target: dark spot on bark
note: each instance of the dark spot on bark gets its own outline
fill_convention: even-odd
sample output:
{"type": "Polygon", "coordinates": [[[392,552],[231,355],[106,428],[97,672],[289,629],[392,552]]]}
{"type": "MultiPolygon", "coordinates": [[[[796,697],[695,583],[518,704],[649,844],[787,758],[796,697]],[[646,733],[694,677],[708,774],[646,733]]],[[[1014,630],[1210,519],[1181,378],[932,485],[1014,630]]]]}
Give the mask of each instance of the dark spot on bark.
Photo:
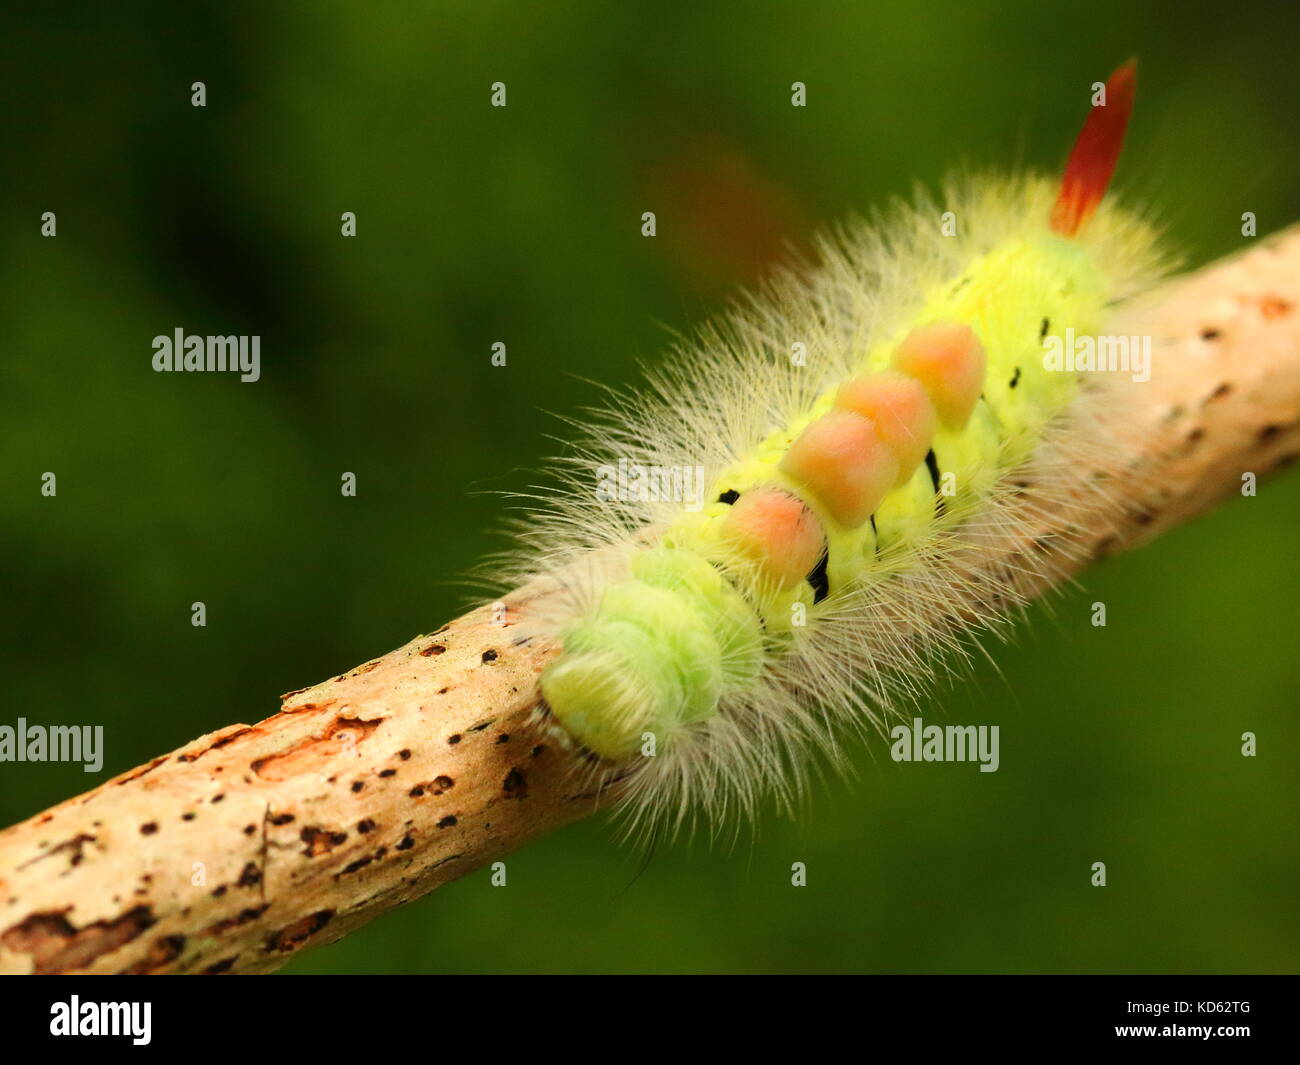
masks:
{"type": "Polygon", "coordinates": [[[69,866],[78,866],[84,858],[83,850],[86,843],[97,841],[97,837],[86,833],[79,833],[72,838],[62,842],[21,864],[16,868],[24,869],[44,859],[66,851],[72,852],[69,861],[69,866]]]}
{"type": "Polygon", "coordinates": [[[142,835],[151,835],[157,832],[158,826],[156,822],[149,822],[141,825],[139,830],[142,835]]]}
{"type": "Polygon", "coordinates": [[[1209,395],[1205,401],[1207,403],[1225,397],[1231,393],[1232,389],[1231,384],[1224,382],[1214,389],[1214,391],[1209,395]]]}
{"type": "Polygon", "coordinates": [[[182,821],[191,821],[195,819],[196,815],[194,812],[187,812],[182,815],[182,821]]]}
{"type": "Polygon", "coordinates": [[[408,833],[395,845],[395,849],[399,851],[404,851],[412,848],[414,844],[414,840],[410,833],[408,833]]]}
{"type": "Polygon", "coordinates": [[[1289,313],[1292,308],[1291,302],[1277,296],[1264,297],[1260,302],[1260,309],[1263,316],[1268,319],[1272,319],[1282,317],[1289,313]]]}
{"type": "Polygon", "coordinates": [[[122,971],[121,975],[144,975],[155,973],[180,956],[186,942],[185,935],[169,935],[155,940],[142,960],[122,971]]]}
{"type": "Polygon", "coordinates": [[[454,780],[448,776],[444,775],[439,775],[433,782],[439,790],[439,794],[444,791],[454,786],[454,780]]]}
{"type": "Polygon", "coordinates": [[[481,663],[486,664],[497,660],[498,656],[498,651],[490,649],[483,652],[481,656],[481,663]]]}
{"type": "Polygon", "coordinates": [[[331,921],[335,911],[330,908],[306,916],[271,934],[266,941],[265,951],[288,952],[298,949],[313,935],[321,930],[331,921]]]}
{"type": "Polygon", "coordinates": [[[357,780],[352,783],[351,790],[354,793],[359,792],[364,789],[365,785],[363,781],[357,780]]]}
{"type": "Polygon", "coordinates": [[[1040,342],[1045,339],[1050,329],[1050,318],[1044,317],[1041,321],[1040,325],[1039,338],[1040,342]]]}
{"type": "Polygon", "coordinates": [[[217,795],[211,799],[211,803],[215,804],[223,801],[225,797],[224,793],[222,793],[217,795]]]}
{"type": "Polygon", "coordinates": [[[423,786],[417,785],[408,792],[409,797],[416,798],[422,797],[425,793],[423,786]]]}
{"type": "Polygon", "coordinates": [[[238,954],[219,961],[201,971],[202,975],[214,975],[223,974],[229,971],[234,965],[238,958],[238,954]]]}
{"type": "Polygon", "coordinates": [[[274,825],[280,826],[291,823],[295,820],[295,816],[290,813],[275,814],[269,818],[270,823],[274,825]]]}
{"type": "Polygon", "coordinates": [[[1018,387],[1018,384],[1021,377],[1021,369],[1017,366],[1009,383],[1009,388],[1014,389],[1018,387]]]}
{"type": "Polygon", "coordinates": [[[262,872],[255,863],[250,862],[245,865],[237,882],[237,886],[247,888],[255,886],[262,881],[262,872]]]}
{"type": "Polygon", "coordinates": [[[1207,327],[1202,329],[1200,336],[1203,341],[1212,341],[1217,339],[1221,336],[1219,328],[1207,327]]]}
{"type": "Polygon", "coordinates": [[[438,644],[432,644],[420,651],[420,655],[424,657],[429,657],[443,654],[446,650],[445,646],[438,644]]]}
{"type": "Polygon", "coordinates": [[[507,733],[503,733],[498,736],[497,744],[503,744],[508,743],[510,739],[510,735],[507,733]]]}
{"type": "Polygon", "coordinates": [[[546,749],[544,745],[538,745],[533,747],[530,753],[532,757],[539,757],[546,749]]]}
{"type": "Polygon", "coordinates": [[[505,793],[513,798],[526,798],[526,778],[523,772],[516,768],[512,768],[505,777],[502,786],[505,793]]]}
{"type": "Polygon", "coordinates": [[[371,819],[367,818],[360,821],[357,825],[357,830],[363,834],[368,833],[376,828],[376,823],[371,819]]]}
{"type": "Polygon", "coordinates": [[[341,876],[353,873],[368,865],[374,860],[373,856],[365,856],[356,860],[349,864],[338,874],[336,874],[336,879],[341,876]]]}
{"type": "Polygon", "coordinates": [[[454,734],[449,737],[447,742],[452,745],[460,743],[462,738],[460,734],[454,734]]]}
{"type": "MultiPolygon", "coordinates": [[[[163,756],[154,760],[150,763],[115,781],[116,786],[123,786],[139,778],[152,771],[167,761],[167,756],[163,756]]],[[[177,761],[185,761],[190,760],[181,755],[177,761]]]]}
{"type": "Polygon", "coordinates": [[[397,771],[391,768],[383,770],[378,773],[378,776],[382,778],[388,778],[394,776],[397,771]]]}
{"type": "MultiPolygon", "coordinates": [[[[290,715],[314,711],[315,710],[328,708],[338,701],[331,699],[320,703],[312,702],[304,703],[297,706],[283,708],[280,712],[281,714],[290,715]]],[[[296,692],[289,695],[300,694],[296,692]]]]}
{"type": "Polygon", "coordinates": [[[252,727],[246,727],[237,730],[212,743],[204,753],[221,748],[233,742],[240,737],[252,732],[257,731],[252,727]]]}
{"type": "Polygon", "coordinates": [[[256,826],[252,824],[248,824],[243,830],[244,834],[251,836],[256,830],[256,826]]]}
{"type": "Polygon", "coordinates": [[[314,826],[304,826],[300,833],[300,839],[307,845],[302,852],[303,856],[314,857],[327,852],[346,840],[346,833],[331,833],[322,828],[314,826]]]}
{"type": "Polygon", "coordinates": [[[204,935],[220,935],[234,928],[241,926],[257,919],[269,908],[269,903],[258,907],[251,907],[241,910],[238,914],[224,919],[213,924],[204,930],[204,935]]]}
{"type": "Polygon", "coordinates": [[[456,815],[447,815],[437,822],[437,828],[443,829],[455,826],[458,822],[456,815]]]}
{"type": "Polygon", "coordinates": [[[401,760],[409,760],[411,756],[411,751],[408,749],[404,749],[400,751],[399,750],[398,755],[401,760]]]}
{"type": "Polygon", "coordinates": [[[1268,424],[1261,428],[1257,435],[1258,441],[1262,444],[1266,444],[1277,438],[1283,432],[1283,427],[1276,424],[1268,424]]]}
{"type": "Polygon", "coordinates": [[[719,494],[717,502],[727,505],[734,505],[740,496],[739,492],[733,489],[729,489],[719,494]]]}
{"type": "Polygon", "coordinates": [[[66,910],[32,914],[0,934],[0,944],[11,951],[31,956],[35,974],[42,975],[89,967],[96,958],[119,948],[139,936],[157,922],[148,906],[140,905],[114,919],[97,921],[78,930],[66,917],[66,910]]]}

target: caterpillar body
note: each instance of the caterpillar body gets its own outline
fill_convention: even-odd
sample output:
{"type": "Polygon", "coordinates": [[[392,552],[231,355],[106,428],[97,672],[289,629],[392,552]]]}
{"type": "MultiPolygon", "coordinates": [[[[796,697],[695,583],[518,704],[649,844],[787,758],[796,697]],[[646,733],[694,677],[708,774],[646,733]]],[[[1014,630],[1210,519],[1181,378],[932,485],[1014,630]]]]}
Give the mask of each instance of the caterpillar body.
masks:
{"type": "Polygon", "coordinates": [[[1164,268],[1153,229],[1106,194],[1131,106],[1136,76],[1132,62],[1115,71],[1086,123],[1059,183],[1035,176],[967,180],[949,187],[940,206],[924,199],[873,225],[856,224],[824,244],[815,270],[785,276],[711,328],[652,381],[647,397],[618,401],[565,467],[569,490],[530,529],[522,570],[564,572],[562,606],[538,622],[562,647],[541,675],[542,712],[557,733],[628,776],[623,790],[635,819],[679,824],[698,810],[750,812],[761,794],[793,798],[807,773],[809,747],[836,754],[843,727],[867,731],[916,691],[971,627],[997,623],[1022,601],[1046,568],[1028,538],[1070,537],[1072,517],[1116,470],[1114,386],[1044,364],[1044,346],[1054,338],[1095,334],[1112,304],[1146,288],[1164,268]],[[703,468],[707,490],[698,508],[638,497],[593,503],[591,466],[616,456],[648,468],[703,468]],[[795,342],[808,353],[804,366],[788,358],[795,342]],[[943,209],[957,222],[955,235],[940,228],[943,209]]]}

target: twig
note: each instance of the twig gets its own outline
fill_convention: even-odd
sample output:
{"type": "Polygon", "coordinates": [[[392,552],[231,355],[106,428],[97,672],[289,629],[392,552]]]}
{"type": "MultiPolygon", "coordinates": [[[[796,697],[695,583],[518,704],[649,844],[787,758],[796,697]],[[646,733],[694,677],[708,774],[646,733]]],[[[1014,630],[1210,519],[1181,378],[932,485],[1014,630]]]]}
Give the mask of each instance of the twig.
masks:
{"type": "MultiPolygon", "coordinates": [[[[0,973],[268,972],[303,947],[336,940],[381,913],[499,858],[533,837],[590,813],[599,800],[567,754],[529,723],[538,699],[536,679],[551,650],[527,638],[519,622],[549,589],[541,582],[507,596],[504,616],[485,607],[342,676],[285,697],[281,711],[254,726],[231,725],[0,833],[0,973]]],[[[1141,388],[1135,416],[1151,442],[1133,461],[1145,469],[1125,490],[1135,518],[1090,547],[1093,558],[1133,546],[1240,490],[1243,473],[1266,474],[1300,456],[1300,228],[1293,228],[1245,255],[1168,284],[1111,328],[1114,332],[1153,336],[1162,371],[1141,388]]]]}

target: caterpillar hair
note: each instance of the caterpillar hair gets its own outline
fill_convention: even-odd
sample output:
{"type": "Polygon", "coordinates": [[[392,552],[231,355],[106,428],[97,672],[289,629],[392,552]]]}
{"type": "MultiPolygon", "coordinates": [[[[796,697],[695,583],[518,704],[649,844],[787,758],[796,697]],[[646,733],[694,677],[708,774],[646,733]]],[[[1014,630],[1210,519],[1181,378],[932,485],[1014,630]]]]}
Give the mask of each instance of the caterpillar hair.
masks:
{"type": "Polygon", "coordinates": [[[1153,227],[1107,192],[1134,96],[1132,61],[1110,76],[1058,180],[1030,174],[951,179],[938,199],[924,195],[821,240],[813,267],[787,270],[682,345],[634,399],[614,397],[559,466],[560,489],[544,491],[506,579],[554,574],[564,593],[530,623],[562,649],[540,677],[546,727],[585,755],[593,771],[624,776],[618,790],[631,826],[677,829],[700,815],[715,826],[752,817],[762,796],[793,802],[816,764],[841,761],[845,736],[876,731],[972,650],[968,632],[999,629],[1051,574],[1047,558],[1068,558],[1084,512],[1094,532],[1114,479],[1124,476],[1125,407],[1134,375],[1090,372],[1071,358],[1082,338],[1096,338],[1112,306],[1147,289],[1168,267],[1153,227]]]}

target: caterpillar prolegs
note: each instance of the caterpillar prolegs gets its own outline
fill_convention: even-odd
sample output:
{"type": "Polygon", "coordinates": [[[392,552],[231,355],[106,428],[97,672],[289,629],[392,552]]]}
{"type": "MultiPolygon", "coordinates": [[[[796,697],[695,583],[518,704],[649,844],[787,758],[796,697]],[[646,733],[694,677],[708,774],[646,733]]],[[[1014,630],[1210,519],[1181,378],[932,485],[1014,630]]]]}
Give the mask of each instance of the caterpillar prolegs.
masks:
{"type": "Polygon", "coordinates": [[[1029,537],[1069,536],[1071,516],[1088,492],[1103,492],[1115,426],[1107,424],[1107,388],[1043,357],[1055,341],[1096,333],[1110,305],[1150,285],[1162,265],[1152,228],[1106,195],[1133,98],[1134,67],[1115,71],[1080,134],[1060,183],[1036,176],[973,179],[951,185],[940,204],[923,198],[871,224],[855,223],[822,245],[819,264],[808,273],[785,275],[699,335],[638,399],[618,400],[565,468],[569,491],[534,526],[530,571],[567,565],[568,608],[547,621],[563,647],[541,676],[544,710],[560,733],[602,760],[630,767],[627,791],[637,815],[679,821],[698,806],[749,808],[766,789],[791,797],[806,771],[806,747],[835,752],[842,727],[866,729],[924,684],[945,652],[960,646],[965,630],[1004,619],[1042,572],[1029,537]],[[592,467],[620,458],[645,468],[703,468],[707,490],[697,506],[642,495],[595,501],[591,489],[592,467]],[[597,546],[616,556],[615,572],[572,561],[597,546]]]}

